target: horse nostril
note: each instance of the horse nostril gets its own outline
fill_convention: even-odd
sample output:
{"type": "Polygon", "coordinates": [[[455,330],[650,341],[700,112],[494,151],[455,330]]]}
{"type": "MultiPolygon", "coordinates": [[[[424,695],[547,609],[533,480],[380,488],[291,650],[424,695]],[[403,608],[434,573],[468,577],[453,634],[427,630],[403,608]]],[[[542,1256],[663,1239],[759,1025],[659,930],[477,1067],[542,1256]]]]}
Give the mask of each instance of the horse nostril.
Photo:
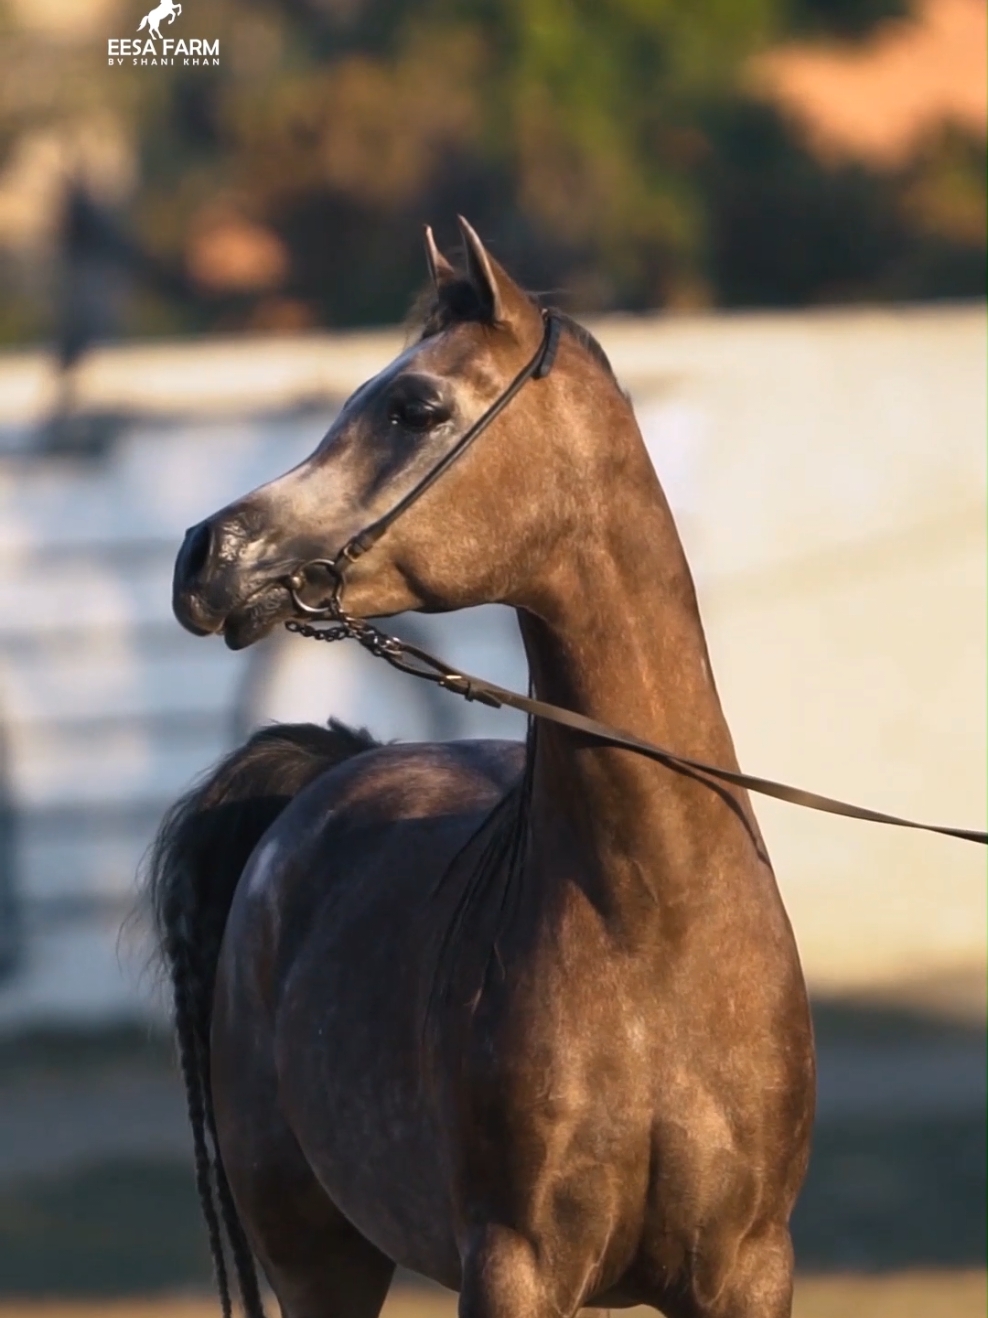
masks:
{"type": "Polygon", "coordinates": [[[187,583],[192,581],[201,571],[207,562],[212,544],[212,530],[208,521],[204,521],[187,531],[179,556],[181,568],[181,575],[187,583]]]}

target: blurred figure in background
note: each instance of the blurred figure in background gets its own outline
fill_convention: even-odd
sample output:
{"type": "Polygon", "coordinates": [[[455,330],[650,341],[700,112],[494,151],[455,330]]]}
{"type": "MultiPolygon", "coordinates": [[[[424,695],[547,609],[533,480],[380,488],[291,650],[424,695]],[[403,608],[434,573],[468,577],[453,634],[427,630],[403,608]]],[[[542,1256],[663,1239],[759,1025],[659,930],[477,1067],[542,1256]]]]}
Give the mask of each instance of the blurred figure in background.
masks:
{"type": "Polygon", "coordinates": [[[60,227],[54,336],[56,379],[54,406],[40,437],[41,447],[52,452],[79,452],[106,441],[106,422],[102,426],[76,409],[76,369],[87,351],[96,343],[118,339],[124,326],[126,309],[138,261],[138,252],[109,207],[93,197],[82,182],[73,179],[68,185],[60,227]]]}

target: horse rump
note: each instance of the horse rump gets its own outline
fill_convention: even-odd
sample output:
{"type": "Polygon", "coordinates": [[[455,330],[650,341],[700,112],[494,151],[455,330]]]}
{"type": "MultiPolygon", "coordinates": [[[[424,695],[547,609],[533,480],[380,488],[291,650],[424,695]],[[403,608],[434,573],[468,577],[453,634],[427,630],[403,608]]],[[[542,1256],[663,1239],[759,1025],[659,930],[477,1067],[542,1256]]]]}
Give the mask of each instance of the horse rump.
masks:
{"type": "Polygon", "coordinates": [[[283,724],[264,728],[219,763],[168,810],[160,826],[145,868],[145,882],[159,955],[171,987],[176,1038],[193,1139],[197,1185],[207,1228],[225,1318],[233,1313],[222,1233],[225,1228],[243,1306],[249,1318],[264,1315],[252,1255],[238,1218],[220,1158],[212,1106],[209,1069],[209,1042],[215,974],[224,929],[239,878],[260,838],[291,801],[305,787],[324,771],[378,744],[367,734],[332,720],[326,728],[312,724],[283,724]]]}

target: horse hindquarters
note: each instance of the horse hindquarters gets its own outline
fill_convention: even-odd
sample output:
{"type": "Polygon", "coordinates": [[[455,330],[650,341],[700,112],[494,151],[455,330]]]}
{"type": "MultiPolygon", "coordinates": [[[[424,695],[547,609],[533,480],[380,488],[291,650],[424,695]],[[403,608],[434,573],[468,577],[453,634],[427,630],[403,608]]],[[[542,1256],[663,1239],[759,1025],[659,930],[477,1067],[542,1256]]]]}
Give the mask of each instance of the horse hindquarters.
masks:
{"type": "Polygon", "coordinates": [[[381,747],[325,774],[284,811],[255,848],[231,903],[216,978],[211,1054],[218,1143],[249,1239],[290,1318],[374,1318],[386,1292],[395,1260],[454,1286],[459,1277],[433,1127],[421,1089],[421,960],[434,939],[416,937],[436,909],[428,898],[447,857],[454,855],[513,779],[520,748],[486,749],[467,743],[454,747],[381,747]]]}
{"type": "Polygon", "coordinates": [[[219,1144],[237,1207],[253,1249],[277,1298],[284,1318],[378,1318],[396,1266],[350,1224],[321,1187],[279,1108],[272,1033],[264,1022],[264,1004],[253,1000],[249,976],[238,975],[237,955],[222,958],[218,973],[212,1046],[214,1099],[219,1144]]]}
{"type": "Polygon", "coordinates": [[[220,1154],[211,1083],[210,1041],[216,968],[229,911],[244,867],[261,836],[297,793],[327,769],[373,746],[371,738],[333,723],[328,729],[310,725],[282,725],[262,730],[220,764],[170,809],[160,826],[147,867],[146,886],[161,955],[173,990],[175,1029],[193,1136],[197,1181],[224,1313],[231,1313],[230,1290],[222,1238],[224,1230],[233,1256],[241,1297],[249,1318],[263,1313],[249,1247],[229,1190],[225,1160],[220,1154]]]}

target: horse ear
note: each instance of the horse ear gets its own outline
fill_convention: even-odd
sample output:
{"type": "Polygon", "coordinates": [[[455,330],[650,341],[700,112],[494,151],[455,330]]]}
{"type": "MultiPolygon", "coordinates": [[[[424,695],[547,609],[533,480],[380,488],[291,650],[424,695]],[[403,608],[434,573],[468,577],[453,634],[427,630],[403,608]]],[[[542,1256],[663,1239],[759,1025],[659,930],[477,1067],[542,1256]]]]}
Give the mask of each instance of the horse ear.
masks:
{"type": "Polygon", "coordinates": [[[530,318],[538,313],[532,301],[489,254],[475,231],[463,216],[457,216],[464,245],[468,278],[477,295],[484,319],[492,323],[507,325],[530,318]]]}
{"type": "Polygon", "coordinates": [[[430,276],[437,292],[456,278],[456,273],[452,265],[440,251],[435,241],[431,226],[425,225],[424,238],[427,264],[429,269],[430,276]]]}

